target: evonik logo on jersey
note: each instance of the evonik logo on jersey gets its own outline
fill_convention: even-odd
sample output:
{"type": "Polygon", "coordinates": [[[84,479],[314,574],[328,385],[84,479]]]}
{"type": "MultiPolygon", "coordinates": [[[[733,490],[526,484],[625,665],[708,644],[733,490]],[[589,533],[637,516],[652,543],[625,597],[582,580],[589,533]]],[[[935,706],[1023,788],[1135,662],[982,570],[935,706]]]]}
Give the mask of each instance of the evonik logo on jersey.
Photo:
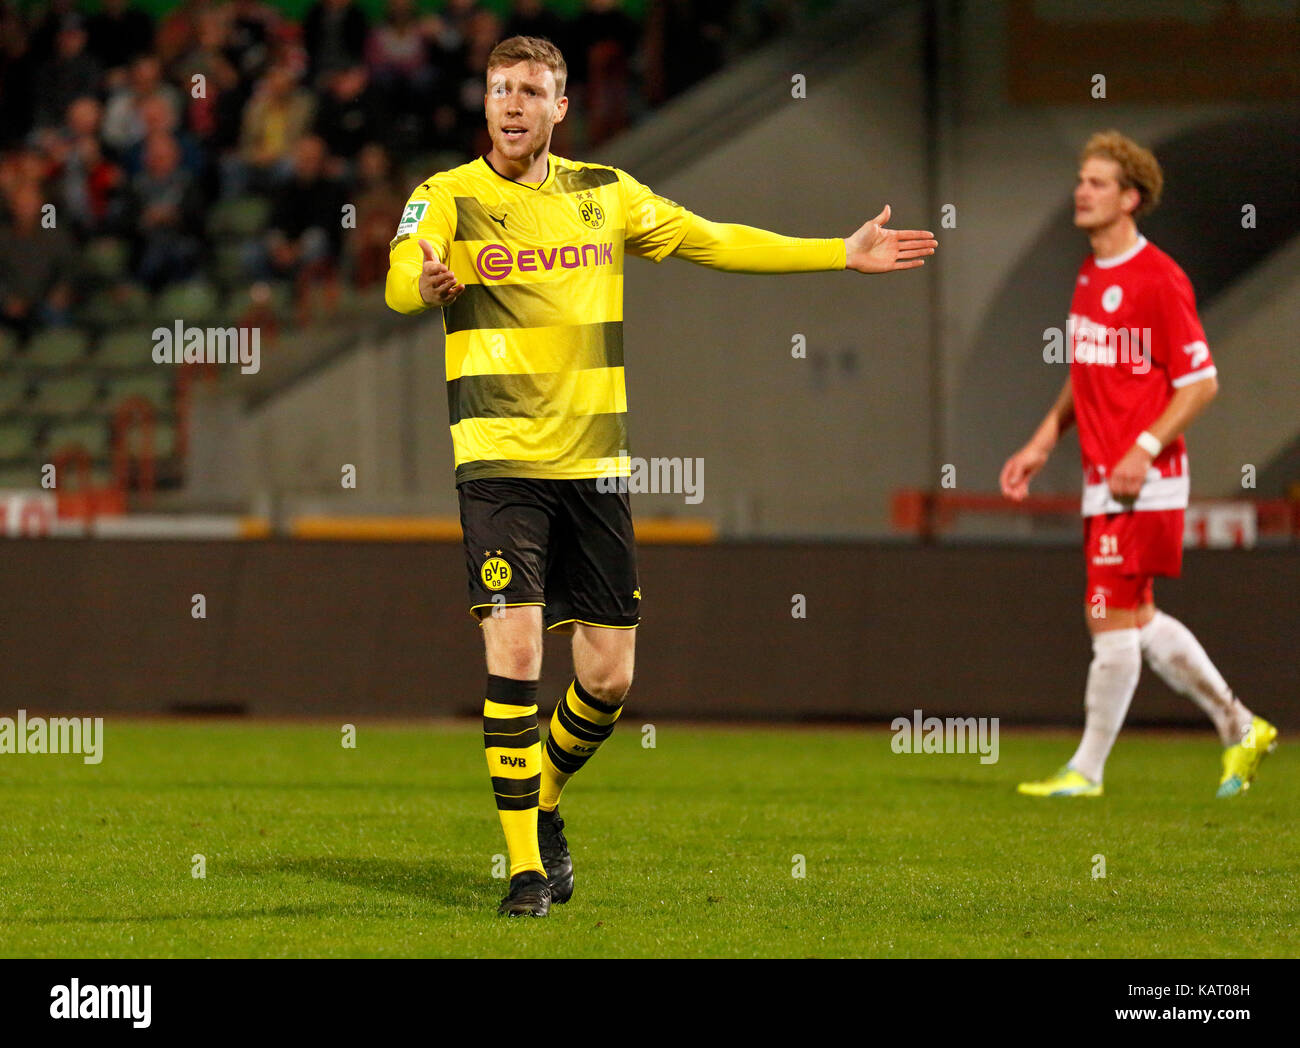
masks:
{"type": "Polygon", "coordinates": [[[519,272],[545,272],[556,268],[571,269],[595,265],[613,265],[613,241],[597,244],[567,245],[549,248],[525,248],[516,253],[501,243],[488,243],[480,250],[475,260],[476,269],[485,280],[503,280],[517,268],[519,272]]]}
{"type": "Polygon", "coordinates": [[[1044,329],[1043,361],[1050,364],[1077,362],[1090,365],[1115,366],[1119,364],[1131,365],[1133,374],[1143,375],[1151,371],[1151,353],[1152,333],[1150,328],[1108,327],[1081,315],[1069,314],[1065,330],[1055,327],[1044,329]]]}

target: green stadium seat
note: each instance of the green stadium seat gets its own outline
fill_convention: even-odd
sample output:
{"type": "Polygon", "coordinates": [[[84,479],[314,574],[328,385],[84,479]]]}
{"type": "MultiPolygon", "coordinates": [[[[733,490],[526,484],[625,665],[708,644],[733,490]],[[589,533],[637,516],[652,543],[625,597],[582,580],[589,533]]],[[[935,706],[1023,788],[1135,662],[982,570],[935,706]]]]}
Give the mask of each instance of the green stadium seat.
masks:
{"type": "Polygon", "coordinates": [[[0,490],[41,490],[41,466],[33,461],[26,465],[20,465],[0,467],[0,490]]]}
{"type": "Polygon", "coordinates": [[[121,283],[95,293],[82,309],[81,315],[86,322],[99,329],[110,329],[140,322],[147,318],[149,310],[149,297],[147,291],[138,284],[121,283]]]}
{"type": "Polygon", "coordinates": [[[63,367],[81,360],[85,357],[90,340],[86,332],[75,328],[56,328],[41,332],[33,336],[28,344],[25,357],[27,363],[44,367],[63,367]]]}
{"type": "Polygon", "coordinates": [[[293,288],[288,282],[278,281],[253,284],[238,288],[230,292],[226,297],[223,313],[228,319],[229,324],[236,324],[253,303],[254,289],[264,289],[275,317],[282,322],[288,320],[292,315],[293,295],[293,288]]]}
{"type": "Polygon", "coordinates": [[[69,415],[83,411],[91,407],[98,397],[98,383],[92,378],[82,375],[75,375],[70,377],[48,378],[40,382],[33,405],[36,410],[52,414],[69,415]]]}
{"type": "Polygon", "coordinates": [[[0,422],[0,460],[21,458],[29,456],[35,451],[36,425],[27,421],[12,421],[8,422],[0,422]]]}
{"type": "Polygon", "coordinates": [[[243,242],[217,243],[214,253],[214,270],[217,281],[224,287],[229,288],[237,285],[245,279],[244,266],[244,258],[245,246],[243,242]]]}
{"type": "Polygon", "coordinates": [[[22,374],[11,371],[0,372],[0,414],[21,408],[25,400],[27,392],[27,380],[22,374]]]}
{"type": "Polygon", "coordinates": [[[170,286],[158,294],[151,311],[153,317],[163,324],[173,324],[180,319],[186,326],[205,326],[217,319],[219,312],[219,296],[215,287],[204,279],[194,279],[170,286]]]}
{"type": "Polygon", "coordinates": [[[122,370],[146,367],[164,367],[153,362],[152,355],[154,346],[153,327],[132,327],[107,334],[101,338],[93,363],[98,367],[122,370]]]}
{"type": "Polygon", "coordinates": [[[208,233],[217,238],[247,239],[263,231],[269,218],[270,206],[266,199],[255,196],[244,196],[221,201],[211,209],[208,219],[208,233]]]}
{"type": "Polygon", "coordinates": [[[92,459],[102,459],[108,455],[110,444],[110,433],[108,424],[102,420],[55,423],[47,430],[43,444],[48,454],[55,454],[67,447],[78,445],[82,446],[92,459]]]}
{"type": "Polygon", "coordinates": [[[154,453],[156,458],[161,459],[172,457],[176,450],[176,426],[166,422],[161,422],[156,425],[154,433],[154,453]]]}
{"type": "Polygon", "coordinates": [[[82,251],[83,262],[89,275],[101,281],[117,281],[127,275],[129,263],[129,246],[126,241],[112,237],[101,237],[90,241],[82,251]]]}
{"type": "Polygon", "coordinates": [[[160,411],[170,411],[172,406],[172,396],[173,386],[171,373],[160,369],[156,373],[133,375],[109,379],[107,398],[108,404],[114,409],[124,401],[131,397],[142,397],[160,411]]]}

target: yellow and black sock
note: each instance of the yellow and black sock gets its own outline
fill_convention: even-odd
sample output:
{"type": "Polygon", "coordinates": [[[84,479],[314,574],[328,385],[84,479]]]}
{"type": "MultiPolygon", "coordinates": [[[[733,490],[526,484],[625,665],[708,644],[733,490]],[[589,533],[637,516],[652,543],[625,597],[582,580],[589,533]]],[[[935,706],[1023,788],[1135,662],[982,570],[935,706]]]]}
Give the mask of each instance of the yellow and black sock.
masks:
{"type": "Polygon", "coordinates": [[[538,682],[489,675],[484,706],[483,727],[486,756],[499,815],[507,843],[511,877],[529,870],[546,875],[538,847],[537,819],[541,766],[541,752],[535,699],[538,682]]]}
{"type": "Polygon", "coordinates": [[[611,705],[592,698],[575,678],[555,708],[542,758],[541,790],[539,803],[542,810],[549,812],[557,808],[564,785],[587,761],[611,733],[622,709],[622,703],[611,705]]]}

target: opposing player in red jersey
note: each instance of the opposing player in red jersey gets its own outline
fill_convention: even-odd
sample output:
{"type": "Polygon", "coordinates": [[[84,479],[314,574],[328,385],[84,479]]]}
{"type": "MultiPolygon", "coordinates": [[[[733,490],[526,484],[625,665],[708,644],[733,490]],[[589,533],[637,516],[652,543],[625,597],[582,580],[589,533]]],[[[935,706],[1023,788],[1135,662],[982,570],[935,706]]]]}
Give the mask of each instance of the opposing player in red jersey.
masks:
{"type": "Polygon", "coordinates": [[[1191,284],[1177,263],[1138,232],[1135,219],[1157,206],[1164,180],[1154,155],[1114,130],[1093,135],[1083,148],[1074,196],[1076,226],[1088,234],[1093,252],[1078,270],[1065,341],[1070,353],[1070,375],[1056,401],[1028,443],[1006,461],[1000,479],[1003,495],[1019,502],[1070,422],[1078,422],[1084,478],[1082,507],[1087,571],[1085,613],[1092,635],[1093,655],[1086,686],[1084,735],[1075,754],[1054,777],[1019,785],[1019,793],[1035,796],[1101,796],[1104,765],[1122,725],[1137,684],[1143,659],[1170,687],[1194,700],[1211,717],[1225,746],[1218,797],[1234,796],[1249,788],[1264,754],[1276,745],[1277,729],[1241,704],[1189,629],[1154,606],[1153,577],[1180,575],[1184,518],[1189,492],[1188,460],[1183,432],[1217,394],[1216,368],[1198,316],[1191,284]]]}

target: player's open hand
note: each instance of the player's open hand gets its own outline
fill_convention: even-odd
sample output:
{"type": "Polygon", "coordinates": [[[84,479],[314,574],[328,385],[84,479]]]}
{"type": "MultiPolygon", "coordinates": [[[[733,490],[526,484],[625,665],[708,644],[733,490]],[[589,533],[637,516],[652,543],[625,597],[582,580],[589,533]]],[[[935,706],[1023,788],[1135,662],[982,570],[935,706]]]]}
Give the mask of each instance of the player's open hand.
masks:
{"type": "Polygon", "coordinates": [[[1138,496],[1152,461],[1151,455],[1141,446],[1134,444],[1115,467],[1109,472],[1108,483],[1111,492],[1117,500],[1133,500],[1138,496]]]}
{"type": "Polygon", "coordinates": [[[1006,461],[1000,475],[1000,485],[1002,493],[1006,498],[1019,502],[1027,496],[1031,479],[1042,469],[1048,458],[1048,452],[1031,443],[1022,448],[1006,461]]]}
{"type": "Polygon", "coordinates": [[[419,243],[425,256],[419,282],[419,292],[423,301],[430,305],[439,306],[447,306],[456,300],[465,289],[463,284],[458,283],[454,273],[445,265],[437,259],[431,246],[426,240],[421,239],[419,243]]]}
{"type": "Polygon", "coordinates": [[[888,203],[879,215],[859,228],[852,236],[846,239],[846,268],[865,273],[883,273],[918,267],[924,265],[924,257],[934,254],[937,242],[932,232],[919,230],[893,230],[884,228],[892,212],[888,203]]]}

